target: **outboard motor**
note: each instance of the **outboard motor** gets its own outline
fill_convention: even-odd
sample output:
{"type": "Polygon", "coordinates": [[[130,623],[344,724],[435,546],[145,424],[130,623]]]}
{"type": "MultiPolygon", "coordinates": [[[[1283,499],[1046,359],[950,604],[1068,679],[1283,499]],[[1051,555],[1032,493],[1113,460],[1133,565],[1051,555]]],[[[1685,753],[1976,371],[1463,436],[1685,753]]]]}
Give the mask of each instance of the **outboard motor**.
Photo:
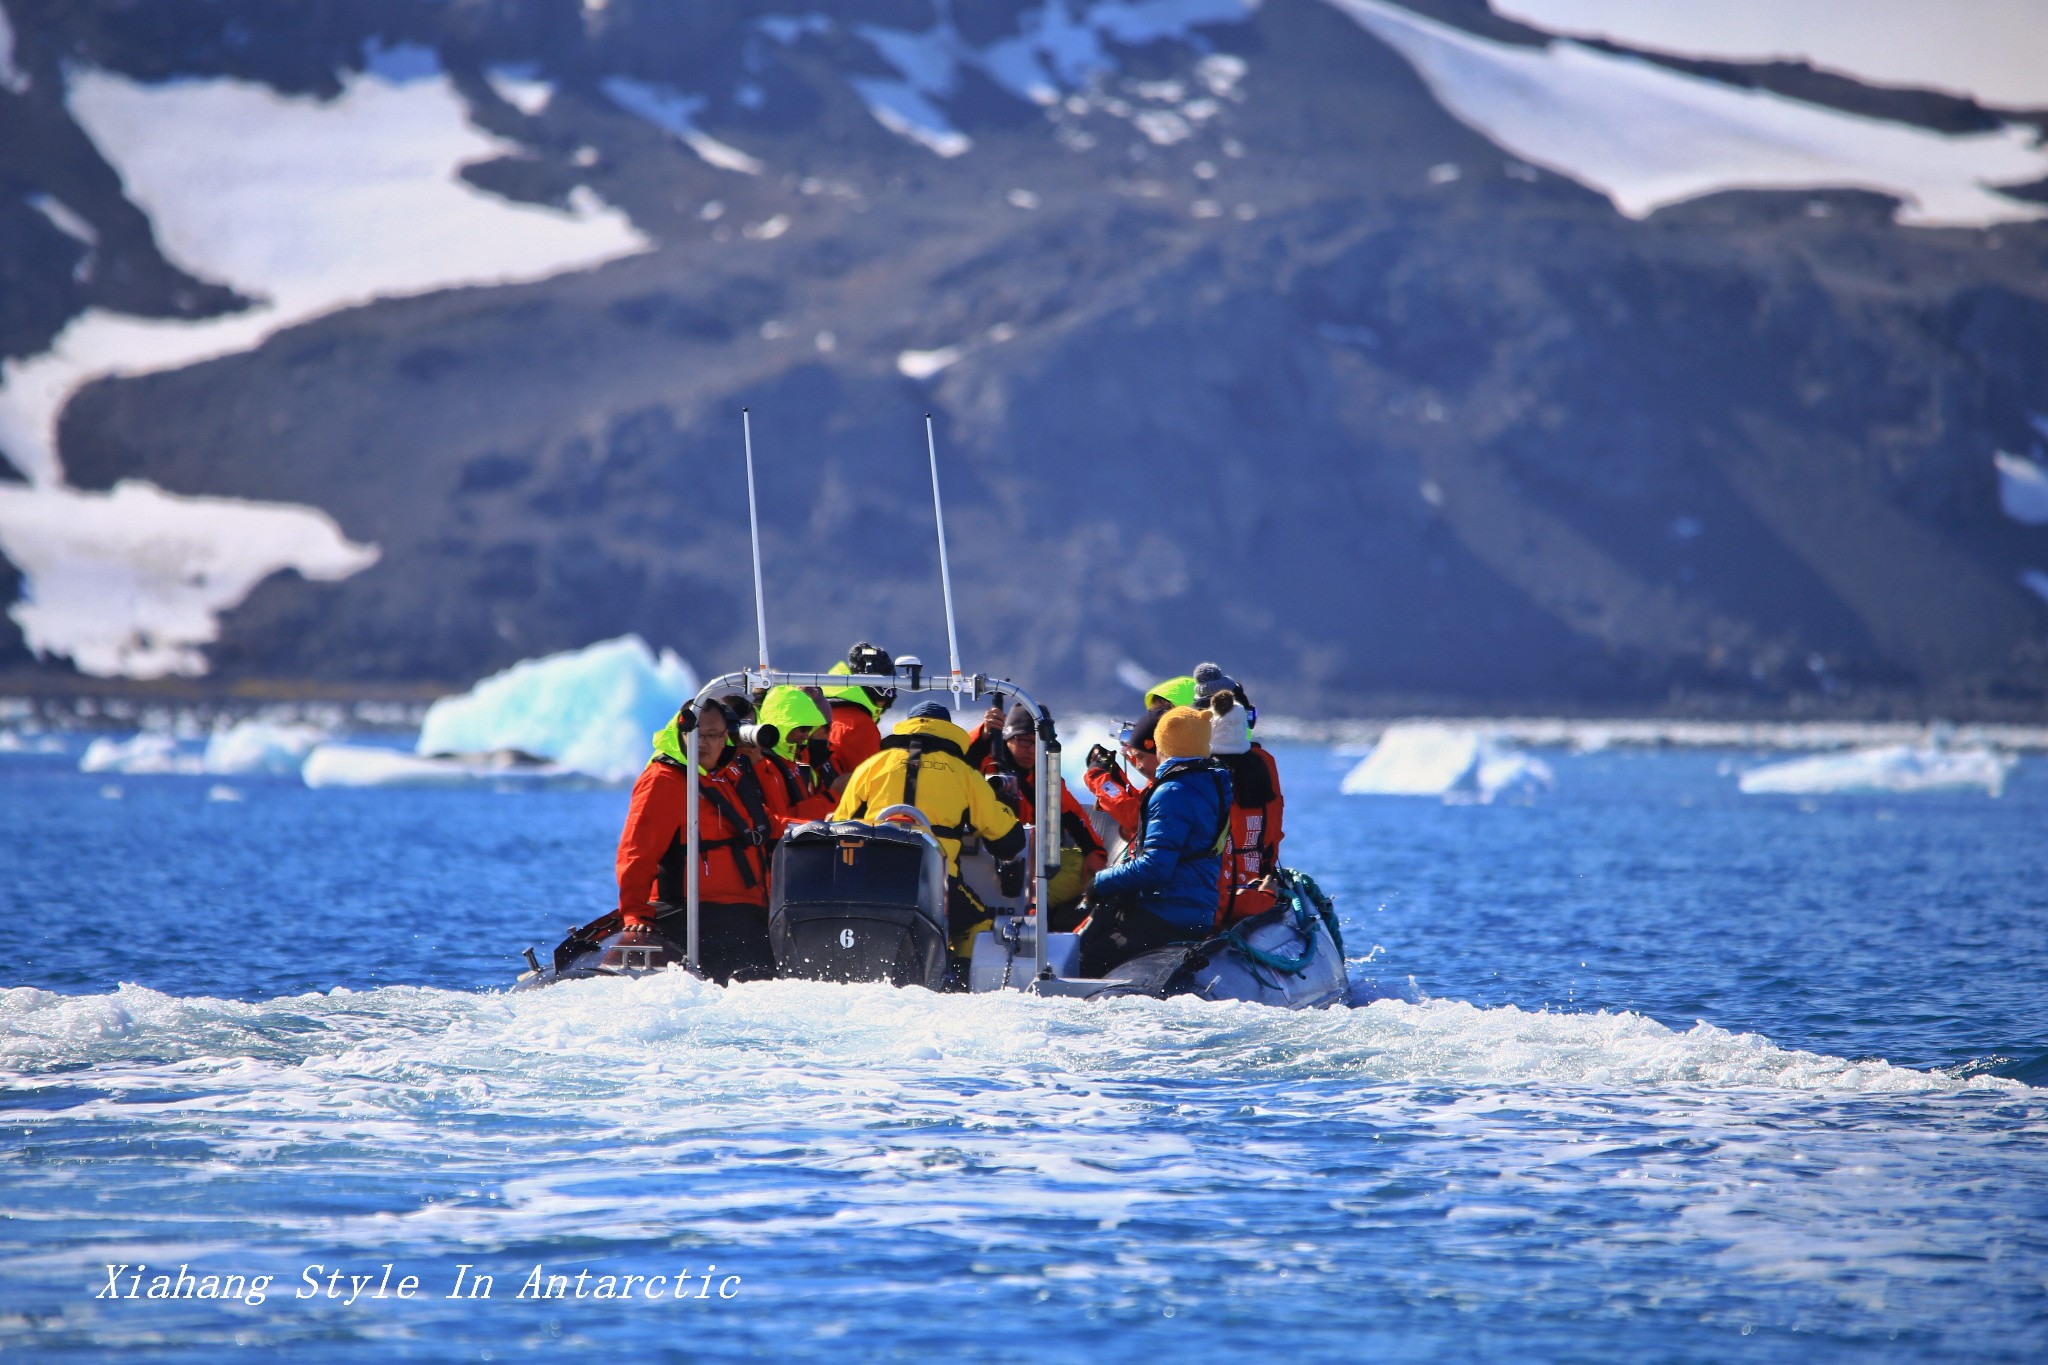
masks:
{"type": "Polygon", "coordinates": [[[877,816],[879,823],[817,822],[793,828],[775,848],[770,934],[780,977],[836,982],[885,982],[941,989],[947,974],[946,857],[920,814],[910,807],[893,807],[877,816]],[[891,816],[916,816],[916,825],[889,823],[891,816]]]}

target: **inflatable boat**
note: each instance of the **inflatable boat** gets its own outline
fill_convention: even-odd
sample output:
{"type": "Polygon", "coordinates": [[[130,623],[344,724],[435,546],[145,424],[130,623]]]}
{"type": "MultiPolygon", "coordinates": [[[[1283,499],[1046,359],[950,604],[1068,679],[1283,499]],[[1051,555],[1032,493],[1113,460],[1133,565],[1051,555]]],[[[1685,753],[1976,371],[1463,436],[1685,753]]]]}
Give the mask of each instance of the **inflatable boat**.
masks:
{"type": "MultiPolygon", "coordinates": [[[[893,681],[899,692],[952,693],[956,707],[998,693],[1020,700],[1039,716],[1035,789],[1042,797],[1027,826],[1026,864],[1034,873],[1013,896],[1003,894],[992,856],[970,836],[960,849],[961,878],[991,914],[992,927],[976,935],[965,966],[950,956],[946,856],[922,813],[910,806],[890,807],[869,822],[821,821],[794,826],[778,842],[774,854],[769,928],[779,977],[842,983],[872,982],[981,993],[1008,989],[1075,999],[1189,996],[1304,1009],[1346,1003],[1349,997],[1341,935],[1333,906],[1310,876],[1283,868],[1274,907],[1201,940],[1152,950],[1099,977],[1081,976],[1078,933],[1040,933],[1038,906],[1049,903],[1050,878],[1059,871],[1060,748],[1052,715],[1012,681],[976,675],[927,678],[916,658],[904,658],[893,681]]],[[[649,929],[623,929],[610,919],[570,932],[547,964],[528,949],[523,988],[594,976],[636,976],[696,964],[696,887],[692,878],[683,942],[649,929]]],[[[731,691],[763,692],[771,686],[832,686],[845,677],[763,669],[716,678],[699,692],[699,704],[731,691]]],[[[694,869],[697,834],[693,818],[686,833],[694,869]]],[[[694,776],[696,734],[690,733],[689,769],[694,776]]]]}

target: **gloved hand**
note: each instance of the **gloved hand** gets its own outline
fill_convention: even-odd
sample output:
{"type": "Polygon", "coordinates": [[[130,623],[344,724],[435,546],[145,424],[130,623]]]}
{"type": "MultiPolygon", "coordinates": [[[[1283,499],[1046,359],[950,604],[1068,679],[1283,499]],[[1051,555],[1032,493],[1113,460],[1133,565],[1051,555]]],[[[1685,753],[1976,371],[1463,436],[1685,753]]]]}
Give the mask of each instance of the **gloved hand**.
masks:
{"type": "Polygon", "coordinates": [[[1107,774],[1114,773],[1117,769],[1117,758],[1114,752],[1102,745],[1098,744],[1091,748],[1087,756],[1086,765],[1089,770],[1107,774]]]}
{"type": "Polygon", "coordinates": [[[1013,859],[998,861],[996,867],[999,889],[1005,898],[1013,898],[1021,894],[1025,885],[1026,860],[1021,856],[1013,859]]]}
{"type": "Polygon", "coordinates": [[[828,740],[823,738],[813,738],[808,743],[806,751],[807,765],[816,776],[821,785],[830,785],[837,774],[831,760],[831,748],[828,740]]]}
{"type": "Polygon", "coordinates": [[[661,907],[651,902],[638,908],[623,911],[621,917],[621,929],[633,929],[648,930],[653,928],[661,907]]]}

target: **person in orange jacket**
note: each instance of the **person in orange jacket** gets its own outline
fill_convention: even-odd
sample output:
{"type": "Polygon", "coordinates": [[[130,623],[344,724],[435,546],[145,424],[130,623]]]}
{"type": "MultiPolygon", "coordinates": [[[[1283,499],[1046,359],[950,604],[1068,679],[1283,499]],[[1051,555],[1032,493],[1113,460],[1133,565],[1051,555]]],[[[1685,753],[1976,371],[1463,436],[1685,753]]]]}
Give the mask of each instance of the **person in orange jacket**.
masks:
{"type": "MultiPolygon", "coordinates": [[[[1005,714],[994,704],[972,735],[967,755],[990,779],[996,791],[1027,825],[1035,822],[1036,728],[1033,714],[1020,702],[1005,714]]],[[[1072,913],[1097,872],[1107,866],[1108,856],[1083,807],[1062,782],[1062,866],[1051,882],[1052,926],[1056,932],[1067,932],[1081,916],[1072,913]]]]}
{"type": "Polygon", "coordinates": [[[792,821],[829,820],[838,800],[832,789],[836,771],[830,764],[826,717],[811,690],[778,685],[763,696],[758,712],[760,721],[777,729],[774,745],[760,749],[756,767],[763,784],[779,786],[792,821]]]}
{"type": "Polygon", "coordinates": [[[833,787],[835,793],[843,792],[848,777],[882,748],[878,718],[892,706],[896,696],[895,686],[852,682],[853,677],[872,677],[894,680],[894,662],[888,652],[873,644],[861,641],[850,648],[847,659],[832,666],[832,674],[850,676],[849,684],[823,689],[831,711],[828,738],[831,765],[837,775],[833,787]]]}
{"type": "Polygon", "coordinates": [[[1218,926],[1268,909],[1276,902],[1270,894],[1245,890],[1280,868],[1279,848],[1284,836],[1284,800],[1277,765],[1271,754],[1251,738],[1251,722],[1255,715],[1242,686],[1213,663],[1203,663],[1195,671],[1197,706],[1208,712],[1212,728],[1212,755],[1231,773],[1233,802],[1229,850],[1225,857],[1219,891],[1218,926]]]}
{"type": "Polygon", "coordinates": [[[625,927],[650,927],[679,945],[685,941],[688,860],[685,845],[687,771],[683,736],[694,726],[699,738],[700,967],[717,982],[773,977],[775,966],[768,930],[768,888],[773,844],[793,821],[778,781],[762,781],[765,761],[752,760],[733,740],[734,716],[727,706],[714,700],[699,713],[689,704],[654,739],[655,753],[637,781],[617,851],[618,917],[625,927]]]}
{"type": "Polygon", "coordinates": [[[1169,707],[1153,707],[1120,738],[1122,768],[1117,755],[1101,744],[1091,748],[1082,779],[1101,809],[1115,822],[1126,845],[1136,839],[1145,788],[1126,775],[1126,768],[1150,784],[1159,764],[1155,735],[1157,724],[1169,707]]]}

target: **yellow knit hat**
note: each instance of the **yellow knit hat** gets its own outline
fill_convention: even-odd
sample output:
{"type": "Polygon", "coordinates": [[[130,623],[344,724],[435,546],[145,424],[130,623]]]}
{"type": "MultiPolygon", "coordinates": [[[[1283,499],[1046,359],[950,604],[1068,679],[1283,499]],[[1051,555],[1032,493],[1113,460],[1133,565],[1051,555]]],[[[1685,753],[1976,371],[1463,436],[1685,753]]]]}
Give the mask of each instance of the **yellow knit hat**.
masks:
{"type": "Polygon", "coordinates": [[[1212,730],[1208,714],[1186,706],[1179,706],[1168,711],[1158,722],[1155,734],[1156,748],[1162,760],[1178,758],[1205,758],[1211,756],[1212,730]]]}

